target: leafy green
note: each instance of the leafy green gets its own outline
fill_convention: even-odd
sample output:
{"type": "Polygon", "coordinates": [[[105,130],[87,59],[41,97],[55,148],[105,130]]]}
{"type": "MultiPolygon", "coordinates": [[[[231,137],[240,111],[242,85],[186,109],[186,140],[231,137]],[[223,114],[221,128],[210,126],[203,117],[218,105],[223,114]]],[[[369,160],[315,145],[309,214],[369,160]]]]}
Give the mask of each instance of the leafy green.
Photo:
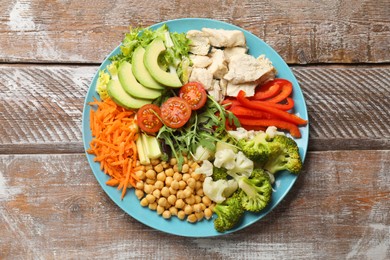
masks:
{"type": "Polygon", "coordinates": [[[233,114],[229,112],[221,105],[208,95],[208,99],[205,105],[202,109],[192,113],[191,117],[184,127],[178,129],[174,129],[164,126],[160,129],[157,137],[164,140],[167,146],[169,146],[173,156],[178,160],[179,167],[181,166],[184,160],[183,154],[186,155],[190,155],[195,153],[198,146],[200,145],[213,152],[216,150],[216,145],[217,141],[226,140],[231,137],[227,134],[226,123],[227,119],[235,122],[239,125],[238,121],[233,114]]]}

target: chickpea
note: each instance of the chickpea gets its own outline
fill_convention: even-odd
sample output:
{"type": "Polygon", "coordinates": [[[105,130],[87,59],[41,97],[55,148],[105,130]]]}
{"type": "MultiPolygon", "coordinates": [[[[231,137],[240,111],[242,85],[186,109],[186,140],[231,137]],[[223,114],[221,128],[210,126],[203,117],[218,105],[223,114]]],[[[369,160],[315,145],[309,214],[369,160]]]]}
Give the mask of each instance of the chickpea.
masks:
{"type": "Polygon", "coordinates": [[[160,181],[164,182],[166,178],[166,176],[165,172],[161,172],[157,174],[157,180],[160,181]]]}
{"type": "Polygon", "coordinates": [[[153,167],[150,163],[149,165],[145,165],[145,169],[144,170],[145,172],[151,169],[153,169],[153,167]]]}
{"type": "Polygon", "coordinates": [[[211,202],[210,198],[206,197],[208,196],[203,196],[205,197],[202,197],[202,201],[205,206],[208,207],[210,206],[212,202],[211,202]]]}
{"type": "Polygon", "coordinates": [[[187,205],[184,207],[184,211],[186,215],[190,215],[193,211],[193,209],[191,205],[187,205]]]}
{"type": "Polygon", "coordinates": [[[195,179],[191,177],[191,179],[190,177],[187,181],[188,188],[189,187],[193,189],[195,189],[196,185],[196,180],[195,179]]]}
{"type": "Polygon", "coordinates": [[[164,197],[162,197],[158,199],[158,205],[159,205],[165,208],[166,207],[168,203],[166,198],[164,197]]]}
{"type": "Polygon", "coordinates": [[[175,180],[173,180],[171,184],[171,186],[174,190],[178,190],[180,186],[179,183],[179,181],[175,180]]]}
{"type": "Polygon", "coordinates": [[[191,188],[187,187],[183,192],[185,198],[187,198],[191,196],[193,192],[193,190],[191,188]]]}
{"type": "Polygon", "coordinates": [[[166,177],[167,176],[168,176],[172,177],[174,174],[174,170],[171,168],[169,168],[165,170],[166,177]]]}
{"type": "Polygon", "coordinates": [[[165,210],[165,208],[159,205],[158,205],[156,210],[158,215],[161,215],[165,210]]]}
{"type": "Polygon", "coordinates": [[[186,182],[187,182],[187,180],[192,176],[190,174],[186,173],[184,175],[183,173],[182,180],[186,182]]]}
{"type": "Polygon", "coordinates": [[[195,203],[197,203],[197,204],[201,203],[202,199],[199,195],[195,195],[194,198],[195,196],[195,203]]]}
{"type": "Polygon", "coordinates": [[[138,181],[136,184],[136,189],[143,190],[144,188],[144,182],[142,181],[138,181]]]}
{"type": "Polygon", "coordinates": [[[146,172],[146,178],[153,180],[157,179],[156,178],[156,171],[155,171],[151,169],[147,171],[146,172]]]}
{"type": "Polygon", "coordinates": [[[159,189],[155,189],[152,194],[154,197],[158,199],[158,197],[159,199],[161,195],[161,191],[159,189]]]}
{"type": "Polygon", "coordinates": [[[204,192],[202,186],[201,188],[197,189],[196,194],[200,196],[204,196],[204,192]]]}
{"type": "Polygon", "coordinates": [[[176,196],[178,197],[176,198],[183,199],[185,198],[183,190],[178,190],[176,196]]]}
{"type": "Polygon", "coordinates": [[[157,159],[151,159],[150,162],[152,166],[154,166],[160,163],[161,162],[157,159]]]}
{"type": "Polygon", "coordinates": [[[170,187],[173,180],[174,179],[170,176],[168,176],[167,178],[166,176],[165,182],[166,186],[170,187]]]}
{"type": "Polygon", "coordinates": [[[213,213],[210,208],[206,208],[204,211],[204,216],[206,219],[210,219],[211,218],[213,213]]]}
{"type": "Polygon", "coordinates": [[[139,199],[143,198],[144,194],[143,190],[137,189],[136,188],[135,193],[136,197],[139,199]]]}
{"type": "Polygon", "coordinates": [[[187,221],[191,223],[195,223],[197,220],[197,218],[195,214],[191,214],[187,217],[187,221]]]}
{"type": "Polygon", "coordinates": [[[167,161],[162,161],[161,164],[163,167],[165,169],[169,167],[169,163],[165,162],[167,161]]]}
{"type": "Polygon", "coordinates": [[[161,195],[166,198],[169,197],[170,193],[169,188],[167,187],[163,187],[161,190],[161,195]]]}
{"type": "Polygon", "coordinates": [[[202,210],[200,204],[194,204],[193,207],[194,212],[201,212],[202,210]]]}
{"type": "Polygon", "coordinates": [[[147,205],[149,204],[147,199],[146,198],[143,198],[142,200],[141,198],[140,205],[143,207],[149,206],[147,205]]]}
{"type": "Polygon", "coordinates": [[[138,171],[135,173],[137,177],[141,180],[144,180],[146,178],[145,171],[139,170],[141,171],[138,171]]]}
{"type": "Polygon", "coordinates": [[[195,212],[195,215],[198,221],[202,220],[204,216],[204,212],[202,211],[200,212],[195,212]]]}
{"type": "Polygon", "coordinates": [[[177,199],[175,203],[175,207],[179,209],[183,209],[185,207],[185,203],[184,203],[183,199],[177,199]]]}
{"type": "Polygon", "coordinates": [[[154,210],[158,209],[157,208],[157,203],[155,202],[153,203],[152,203],[148,205],[149,209],[154,210]]]}
{"type": "Polygon", "coordinates": [[[191,176],[193,178],[197,181],[200,180],[201,176],[202,175],[204,174],[196,173],[192,173],[191,176]]]}
{"type": "Polygon", "coordinates": [[[181,180],[179,182],[179,188],[180,190],[184,190],[187,185],[187,183],[185,181],[181,180]]]}
{"type": "Polygon", "coordinates": [[[191,193],[191,196],[186,198],[185,201],[187,204],[191,205],[195,204],[195,198],[191,193]]]}
{"type": "Polygon", "coordinates": [[[156,201],[156,197],[151,194],[147,194],[145,198],[146,198],[149,204],[151,204],[155,202],[156,201]]]}
{"type": "Polygon", "coordinates": [[[173,176],[173,179],[179,182],[182,178],[182,174],[178,172],[175,172],[173,176]]]}
{"type": "Polygon", "coordinates": [[[173,206],[169,208],[169,210],[172,216],[177,216],[178,214],[178,209],[173,206]]]}
{"type": "Polygon", "coordinates": [[[169,186],[169,193],[172,195],[176,195],[177,194],[177,190],[175,189],[171,186],[170,188],[169,186]]]}
{"type": "Polygon", "coordinates": [[[201,181],[197,180],[195,183],[195,190],[198,190],[202,188],[203,187],[203,183],[201,181]]]}
{"type": "Polygon", "coordinates": [[[175,158],[171,158],[170,161],[170,165],[173,166],[177,164],[177,159],[175,158]]]}
{"type": "Polygon", "coordinates": [[[145,186],[144,184],[144,192],[148,194],[151,194],[154,190],[154,186],[150,184],[146,184],[145,186]]]}
{"type": "Polygon", "coordinates": [[[165,210],[162,214],[162,216],[164,219],[168,219],[171,218],[171,212],[169,210],[165,210]]]}
{"type": "Polygon", "coordinates": [[[178,211],[177,216],[179,219],[183,220],[184,219],[186,215],[184,211],[183,210],[179,210],[181,211],[178,211]]]}
{"type": "Polygon", "coordinates": [[[156,181],[154,185],[156,189],[160,189],[160,190],[164,187],[164,183],[161,181],[156,181]]]}
{"type": "Polygon", "coordinates": [[[161,165],[163,164],[157,164],[154,168],[154,170],[158,173],[165,171],[164,170],[163,166],[161,165]]]}
{"type": "Polygon", "coordinates": [[[170,195],[167,199],[167,200],[171,205],[175,205],[176,201],[176,199],[177,199],[175,195],[170,195]]]}
{"type": "Polygon", "coordinates": [[[191,164],[191,170],[192,168],[195,172],[196,169],[200,167],[198,163],[197,162],[193,162],[195,163],[191,164]]]}
{"type": "Polygon", "coordinates": [[[154,179],[147,179],[146,178],[145,183],[148,184],[154,185],[155,181],[154,179]]]}
{"type": "Polygon", "coordinates": [[[172,169],[173,169],[174,172],[179,172],[179,168],[177,164],[175,165],[174,165],[172,169]]]}
{"type": "Polygon", "coordinates": [[[188,173],[189,172],[189,168],[190,168],[188,164],[184,164],[182,168],[182,172],[184,173],[188,173]]]}

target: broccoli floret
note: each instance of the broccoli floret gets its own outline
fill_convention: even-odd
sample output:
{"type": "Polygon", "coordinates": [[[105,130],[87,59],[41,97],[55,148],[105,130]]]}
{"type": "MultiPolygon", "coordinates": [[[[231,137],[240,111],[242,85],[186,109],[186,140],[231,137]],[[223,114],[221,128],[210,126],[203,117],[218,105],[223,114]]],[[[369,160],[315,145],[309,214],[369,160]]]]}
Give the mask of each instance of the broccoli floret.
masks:
{"type": "Polygon", "coordinates": [[[255,137],[249,140],[244,138],[238,140],[238,146],[242,151],[245,155],[247,157],[251,160],[260,165],[264,164],[268,159],[270,151],[267,138],[267,134],[263,132],[259,132],[255,137]]]}
{"type": "Polygon", "coordinates": [[[213,168],[213,172],[212,177],[213,181],[222,180],[227,180],[228,178],[227,170],[224,168],[223,167],[219,168],[215,166],[213,168]]]}
{"type": "Polygon", "coordinates": [[[244,177],[240,178],[239,182],[239,186],[241,190],[242,201],[242,205],[244,209],[249,211],[256,212],[260,211],[266,207],[271,200],[272,192],[272,188],[270,180],[268,174],[261,169],[257,168],[253,170],[252,174],[250,178],[244,177]]]}
{"type": "Polygon", "coordinates": [[[213,211],[217,214],[217,218],[214,221],[214,225],[215,229],[219,232],[224,232],[229,230],[235,227],[239,222],[244,213],[244,210],[242,206],[240,192],[236,191],[233,195],[221,203],[216,204],[213,211]]]}
{"type": "Polygon", "coordinates": [[[271,142],[269,142],[271,150],[268,161],[264,164],[263,168],[272,174],[274,174],[279,171],[283,170],[287,170],[293,174],[297,174],[301,171],[302,167],[302,162],[301,158],[299,154],[299,149],[296,142],[291,138],[284,135],[276,135],[271,142]]]}

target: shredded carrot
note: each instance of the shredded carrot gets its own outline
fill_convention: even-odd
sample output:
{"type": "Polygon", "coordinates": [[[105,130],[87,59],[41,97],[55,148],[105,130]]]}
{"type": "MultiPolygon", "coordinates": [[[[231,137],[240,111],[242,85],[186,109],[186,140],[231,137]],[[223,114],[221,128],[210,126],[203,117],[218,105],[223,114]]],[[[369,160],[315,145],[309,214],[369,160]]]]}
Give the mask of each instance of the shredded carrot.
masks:
{"type": "Polygon", "coordinates": [[[86,152],[96,155],[94,161],[99,162],[102,171],[111,178],[105,183],[110,186],[117,187],[118,190],[122,190],[121,199],[123,199],[128,188],[135,187],[137,181],[139,180],[135,174],[140,168],[137,164],[137,151],[135,142],[138,137],[136,121],[134,118],[135,114],[132,110],[127,110],[119,106],[109,98],[102,101],[95,100],[88,104],[97,109],[91,109],[90,116],[90,126],[93,138],[90,143],[90,147],[86,152]]]}

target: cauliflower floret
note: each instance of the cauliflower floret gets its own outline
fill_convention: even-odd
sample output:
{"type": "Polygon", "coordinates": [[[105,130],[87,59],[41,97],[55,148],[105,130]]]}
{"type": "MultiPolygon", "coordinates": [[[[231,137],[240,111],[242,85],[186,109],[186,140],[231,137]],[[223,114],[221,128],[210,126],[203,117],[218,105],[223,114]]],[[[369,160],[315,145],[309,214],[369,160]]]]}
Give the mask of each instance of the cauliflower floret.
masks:
{"type": "Polygon", "coordinates": [[[231,149],[221,149],[223,150],[218,150],[215,154],[215,156],[214,165],[219,168],[223,167],[229,170],[234,168],[235,166],[235,159],[236,155],[234,151],[231,149]]]}
{"type": "Polygon", "coordinates": [[[206,160],[203,160],[202,165],[198,168],[195,171],[195,173],[201,174],[205,174],[207,176],[211,176],[213,173],[213,165],[210,161],[206,160]]]}
{"type": "Polygon", "coordinates": [[[200,161],[207,160],[213,157],[213,152],[212,152],[208,149],[200,145],[196,148],[195,154],[192,155],[193,159],[198,162],[200,161]]]}
{"type": "Polygon", "coordinates": [[[223,201],[237,190],[238,186],[237,182],[234,180],[223,180],[213,181],[212,177],[206,177],[203,184],[203,188],[204,194],[210,198],[213,202],[219,203],[223,202],[223,201]]]}
{"type": "Polygon", "coordinates": [[[234,175],[238,174],[239,176],[243,176],[250,177],[254,167],[254,165],[253,161],[246,157],[243,153],[244,152],[239,151],[236,155],[234,163],[234,167],[232,169],[228,169],[227,173],[231,176],[234,177],[234,175]]]}

